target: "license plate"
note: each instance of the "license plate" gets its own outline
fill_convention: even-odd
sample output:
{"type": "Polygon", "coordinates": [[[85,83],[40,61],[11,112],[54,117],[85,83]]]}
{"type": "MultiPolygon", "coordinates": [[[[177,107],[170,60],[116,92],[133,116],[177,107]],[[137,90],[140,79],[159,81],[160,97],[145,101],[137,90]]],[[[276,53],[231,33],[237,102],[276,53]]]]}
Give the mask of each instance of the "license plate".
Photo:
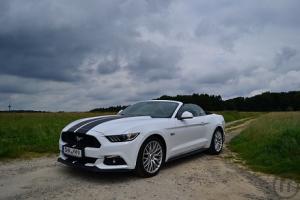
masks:
{"type": "Polygon", "coordinates": [[[76,157],[82,157],[82,150],[74,148],[64,146],[63,151],[64,154],[76,157]]]}

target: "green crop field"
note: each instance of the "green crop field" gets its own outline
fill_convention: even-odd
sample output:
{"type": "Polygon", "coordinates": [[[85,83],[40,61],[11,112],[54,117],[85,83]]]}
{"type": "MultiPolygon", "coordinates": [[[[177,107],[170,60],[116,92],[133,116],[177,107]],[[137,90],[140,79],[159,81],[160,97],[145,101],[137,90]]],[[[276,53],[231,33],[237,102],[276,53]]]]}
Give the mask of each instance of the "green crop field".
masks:
{"type": "MultiPolygon", "coordinates": [[[[113,113],[0,113],[0,158],[12,158],[28,156],[33,156],[42,153],[58,153],[58,141],[60,132],[64,126],[70,122],[81,118],[109,114],[113,113]]],[[[227,111],[225,112],[218,112],[224,115],[226,122],[243,118],[256,116],[258,113],[244,113],[227,111]]]]}
{"type": "Polygon", "coordinates": [[[270,113],[261,116],[250,124],[245,130],[231,141],[229,146],[231,150],[238,153],[239,156],[253,169],[268,173],[276,174],[281,176],[300,180],[300,112],[286,112],[282,113],[270,113]]]}
{"type": "Polygon", "coordinates": [[[0,113],[0,158],[13,158],[22,156],[27,155],[34,155],[40,153],[54,153],[58,152],[58,141],[60,132],[65,125],[74,120],[86,117],[89,117],[106,114],[108,113],[0,113]]]}

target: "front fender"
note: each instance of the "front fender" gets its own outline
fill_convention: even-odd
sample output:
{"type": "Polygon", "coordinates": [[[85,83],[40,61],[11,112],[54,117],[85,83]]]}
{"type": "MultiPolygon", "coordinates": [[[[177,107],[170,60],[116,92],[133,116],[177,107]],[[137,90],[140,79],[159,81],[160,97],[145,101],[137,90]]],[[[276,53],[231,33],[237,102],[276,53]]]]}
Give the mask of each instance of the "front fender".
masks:
{"type": "Polygon", "coordinates": [[[165,146],[166,159],[167,161],[169,150],[169,140],[168,133],[166,131],[162,130],[156,130],[148,132],[146,134],[142,134],[143,138],[142,136],[141,141],[140,149],[142,145],[149,137],[156,136],[156,135],[160,137],[164,140],[165,146]]]}

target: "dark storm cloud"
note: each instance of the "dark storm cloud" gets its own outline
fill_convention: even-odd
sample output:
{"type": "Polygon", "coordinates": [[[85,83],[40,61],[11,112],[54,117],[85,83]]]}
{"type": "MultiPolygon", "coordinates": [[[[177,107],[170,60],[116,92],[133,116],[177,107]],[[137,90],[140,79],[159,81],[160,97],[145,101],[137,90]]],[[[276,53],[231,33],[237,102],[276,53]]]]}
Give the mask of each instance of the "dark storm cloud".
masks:
{"type": "Polygon", "coordinates": [[[162,79],[170,79],[176,77],[180,73],[180,69],[178,65],[180,58],[180,52],[176,48],[168,47],[162,47],[149,43],[147,43],[142,45],[139,51],[135,52],[135,56],[128,64],[127,68],[131,74],[135,75],[135,77],[139,79],[144,80],[154,81],[162,79]]]}
{"type": "Polygon", "coordinates": [[[74,34],[67,30],[35,30],[32,32],[26,32],[20,31],[14,34],[8,33],[4,34],[0,32],[0,58],[1,66],[0,73],[32,78],[36,78],[62,81],[71,81],[79,78],[78,67],[85,54],[90,50],[87,45],[80,43],[70,45],[78,38],[78,34],[74,34]]]}
{"type": "MultiPolygon", "coordinates": [[[[50,23],[47,17],[43,20],[38,18],[43,18],[43,16],[36,16],[37,20],[30,21],[22,23],[21,17],[27,17],[25,16],[19,16],[12,20],[12,24],[7,24],[1,23],[5,28],[0,31],[0,61],[1,65],[0,72],[2,74],[8,74],[25,77],[63,81],[71,81],[76,79],[79,77],[78,68],[82,60],[91,49],[88,42],[87,43],[78,30],[73,30],[69,27],[54,27],[54,25],[50,23]],[[14,24],[19,20],[20,20],[20,24],[14,24]]],[[[14,16],[10,17],[4,16],[1,21],[2,23],[7,18],[14,18],[14,16]]],[[[46,9],[44,14],[48,13],[46,9]]],[[[45,9],[43,7],[39,9],[45,9]]]]}
{"type": "Polygon", "coordinates": [[[261,91],[300,89],[299,53],[300,49],[300,12],[298,12],[300,1],[296,0],[276,1],[196,0],[186,1],[176,0],[172,1],[158,0],[92,0],[88,1],[74,0],[1,0],[0,5],[0,78],[0,110],[11,102],[21,109],[60,110],[87,110],[97,106],[109,106],[115,104],[126,104],[142,99],[155,98],[163,94],[173,95],[200,92],[222,95],[226,97],[255,94],[261,91]]]}
{"type": "Polygon", "coordinates": [[[118,59],[115,58],[113,59],[101,61],[98,65],[97,63],[97,69],[100,74],[109,74],[113,73],[117,71],[121,68],[120,63],[118,60],[118,59]]]}
{"type": "Polygon", "coordinates": [[[33,89],[23,85],[11,83],[1,83],[0,86],[0,94],[33,94],[37,93],[37,91],[33,89]]]}
{"type": "MultiPolygon", "coordinates": [[[[139,16],[151,12],[156,12],[168,4],[160,5],[158,1],[139,3],[135,4],[130,2],[122,1],[111,1],[110,3],[105,1],[93,1],[89,4],[84,4],[80,1],[66,1],[60,4],[50,1],[43,2],[33,1],[28,4],[13,1],[10,6],[6,6],[6,14],[2,14],[1,25],[5,26],[4,30],[0,31],[0,61],[1,65],[0,74],[9,74],[24,77],[62,81],[75,81],[81,78],[81,72],[80,68],[84,61],[91,56],[97,56],[100,58],[103,56],[121,54],[124,58],[133,49],[138,49],[141,42],[137,43],[137,39],[139,35],[134,25],[139,16]],[[133,12],[129,12],[126,7],[132,6],[133,12]],[[25,13],[17,13],[19,9],[25,13]],[[15,12],[16,15],[9,15],[15,12]]],[[[98,65],[98,72],[106,74],[114,72],[119,69],[118,63],[111,61],[107,61],[98,65]]],[[[149,60],[146,54],[141,59],[149,60]]]]}

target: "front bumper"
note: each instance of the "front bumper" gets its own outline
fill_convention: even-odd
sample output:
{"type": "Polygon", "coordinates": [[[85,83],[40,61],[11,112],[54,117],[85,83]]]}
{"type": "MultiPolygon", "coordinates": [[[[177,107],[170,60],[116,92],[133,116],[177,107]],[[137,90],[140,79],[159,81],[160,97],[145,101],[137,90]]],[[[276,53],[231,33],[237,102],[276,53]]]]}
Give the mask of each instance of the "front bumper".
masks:
{"type": "Polygon", "coordinates": [[[86,166],[85,164],[79,163],[75,163],[77,162],[73,163],[72,161],[65,160],[59,157],[57,161],[66,165],[80,169],[87,170],[87,171],[100,172],[128,172],[133,170],[131,169],[101,169],[95,166],[86,166]]]}
{"type": "Polygon", "coordinates": [[[88,132],[87,134],[94,136],[101,144],[100,148],[96,148],[86,147],[83,150],[82,148],[84,157],[79,159],[65,155],[62,150],[64,145],[69,145],[60,139],[59,144],[60,154],[58,160],[60,162],[67,165],[72,166],[79,168],[82,168],[93,171],[129,171],[135,169],[136,161],[142,138],[138,136],[135,140],[128,142],[114,142],[116,143],[111,142],[104,136],[98,133],[88,132]],[[105,162],[105,158],[110,157],[114,157],[112,156],[117,156],[123,159],[126,162],[119,165],[117,164],[110,164],[105,162]]]}

